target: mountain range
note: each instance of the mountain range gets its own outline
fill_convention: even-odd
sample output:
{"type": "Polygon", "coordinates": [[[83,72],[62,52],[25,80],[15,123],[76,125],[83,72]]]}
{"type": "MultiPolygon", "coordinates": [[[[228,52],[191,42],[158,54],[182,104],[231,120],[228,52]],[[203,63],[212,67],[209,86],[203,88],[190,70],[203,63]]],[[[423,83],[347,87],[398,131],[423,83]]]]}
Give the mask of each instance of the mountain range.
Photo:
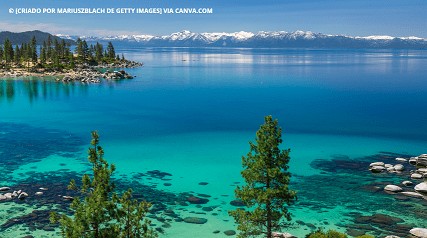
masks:
{"type": "MultiPolygon", "coordinates": [[[[37,30],[33,30],[35,31],[29,31],[17,33],[16,32],[4,31],[0,32],[0,44],[4,44],[2,43],[6,40],[4,39],[9,39],[13,45],[20,45],[23,43],[27,43],[31,42],[31,41],[34,35],[38,44],[41,44],[48,39],[49,35],[51,38],[52,42],[56,39],[59,41],[63,40],[60,37],[52,35],[52,34],[44,32],[37,30]]],[[[69,39],[65,39],[66,43],[72,45],[76,43],[73,40],[69,39]]]]}
{"type": "MultiPolygon", "coordinates": [[[[331,35],[319,33],[314,33],[310,31],[297,31],[293,32],[277,31],[268,32],[262,31],[255,33],[242,31],[231,33],[196,33],[185,30],[164,36],[142,35],[124,35],[100,37],[88,36],[80,36],[80,38],[90,42],[95,42],[97,41],[101,43],[110,41],[117,45],[127,46],[131,45],[153,47],[237,47],[260,48],[375,48],[418,49],[427,49],[427,39],[412,36],[408,37],[376,36],[359,37],[340,35],[331,35]]],[[[61,35],[56,36],[70,40],[76,40],[79,36],[61,35]]]]}

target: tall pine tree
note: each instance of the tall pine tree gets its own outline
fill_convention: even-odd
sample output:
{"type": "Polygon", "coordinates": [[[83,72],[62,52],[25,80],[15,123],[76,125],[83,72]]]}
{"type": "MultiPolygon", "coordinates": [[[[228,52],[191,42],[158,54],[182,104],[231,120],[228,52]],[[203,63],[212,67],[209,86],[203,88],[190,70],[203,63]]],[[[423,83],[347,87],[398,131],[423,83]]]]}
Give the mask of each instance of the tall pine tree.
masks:
{"type": "Polygon", "coordinates": [[[247,155],[242,157],[242,162],[244,169],[241,173],[245,181],[245,185],[241,187],[237,187],[235,191],[236,197],[249,207],[247,210],[239,209],[229,212],[235,219],[238,224],[238,230],[240,230],[238,237],[258,236],[262,235],[267,238],[272,238],[273,231],[278,231],[285,226],[284,220],[290,221],[291,217],[287,207],[296,200],[296,192],[289,189],[289,184],[291,175],[288,171],[289,167],[289,149],[281,150],[279,147],[282,142],[281,136],[282,132],[277,120],[273,120],[271,116],[266,116],[264,123],[256,133],[256,143],[250,142],[250,151],[247,155]]]}
{"type": "Polygon", "coordinates": [[[73,211],[73,217],[51,213],[51,221],[55,223],[59,221],[62,235],[67,238],[78,238],[82,237],[93,238],[152,238],[157,237],[156,233],[150,228],[150,221],[144,218],[151,204],[144,202],[138,202],[132,199],[132,192],[130,189],[121,196],[117,195],[114,191],[115,187],[111,177],[115,169],[114,164],[110,165],[104,158],[104,152],[102,148],[99,144],[99,137],[97,132],[92,132],[91,148],[89,148],[88,159],[92,166],[93,176],[86,174],[82,177],[81,186],[77,186],[76,182],[72,179],[68,188],[73,190],[80,191],[83,196],[80,198],[76,197],[71,204],[71,208],[73,211]]]}

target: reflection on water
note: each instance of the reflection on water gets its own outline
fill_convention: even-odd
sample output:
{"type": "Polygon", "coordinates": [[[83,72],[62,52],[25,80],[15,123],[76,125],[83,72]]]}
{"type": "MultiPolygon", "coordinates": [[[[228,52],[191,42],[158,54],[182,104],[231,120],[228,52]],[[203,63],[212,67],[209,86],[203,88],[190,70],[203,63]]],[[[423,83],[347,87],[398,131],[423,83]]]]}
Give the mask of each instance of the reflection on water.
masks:
{"type": "Polygon", "coordinates": [[[78,82],[74,83],[67,83],[59,82],[51,78],[25,77],[26,78],[12,79],[13,78],[0,79],[0,102],[3,101],[13,102],[14,99],[18,97],[24,97],[28,98],[29,102],[32,102],[39,99],[47,100],[65,98],[76,96],[87,95],[90,86],[102,86],[113,87],[122,82],[118,81],[110,81],[103,84],[86,84],[78,82]]]}
{"type": "Polygon", "coordinates": [[[21,79],[0,79],[0,101],[6,100],[12,102],[16,96],[27,97],[30,102],[32,102],[40,98],[45,99],[52,99],[62,97],[68,97],[76,93],[86,93],[88,85],[77,83],[66,84],[61,82],[57,82],[52,79],[42,79],[35,77],[28,77],[21,79]]]}

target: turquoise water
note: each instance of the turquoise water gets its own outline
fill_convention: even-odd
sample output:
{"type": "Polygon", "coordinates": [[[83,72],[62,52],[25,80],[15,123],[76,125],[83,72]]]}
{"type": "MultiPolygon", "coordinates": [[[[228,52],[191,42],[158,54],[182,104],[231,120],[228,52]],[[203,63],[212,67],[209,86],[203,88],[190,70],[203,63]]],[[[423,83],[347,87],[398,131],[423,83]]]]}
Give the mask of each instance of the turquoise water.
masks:
{"type": "MultiPolygon", "coordinates": [[[[174,210],[180,217],[195,216],[207,218],[207,224],[197,225],[169,220],[170,227],[155,219],[156,227],[163,226],[163,237],[185,237],[196,235],[207,237],[225,237],[223,231],[236,228],[232,218],[227,215],[227,210],[236,209],[230,205],[235,186],[240,183],[241,157],[249,151],[248,141],[252,140],[265,115],[271,114],[278,119],[284,130],[284,148],[291,148],[291,170],[294,175],[292,187],[299,191],[299,202],[292,207],[293,221],[288,231],[301,237],[317,227],[333,228],[343,231],[368,228],[354,227],[356,216],[380,213],[400,217],[406,221],[402,224],[423,226],[427,214],[420,212],[407,212],[426,205],[417,200],[403,201],[408,210],[399,209],[402,201],[384,193],[364,189],[389,181],[403,181],[405,175],[395,177],[370,175],[365,164],[389,156],[426,154],[427,114],[425,110],[427,103],[427,51],[359,50],[205,49],[165,48],[121,49],[129,58],[144,62],[144,67],[129,70],[136,78],[132,80],[104,83],[99,85],[65,84],[31,78],[17,80],[5,79],[0,81],[0,166],[4,172],[0,177],[4,181],[0,185],[17,186],[28,183],[47,184],[58,187],[61,181],[56,184],[52,182],[62,176],[62,182],[87,170],[86,151],[91,130],[99,130],[107,159],[118,166],[117,176],[123,184],[134,186],[138,193],[144,194],[150,188],[148,197],[174,210]],[[210,195],[208,206],[214,210],[207,212],[194,205],[183,207],[174,203],[182,194],[189,193],[210,195]],[[137,175],[153,170],[171,173],[170,177],[162,179],[137,175]],[[337,172],[330,169],[335,162],[343,165],[337,172]],[[354,163],[357,169],[345,166],[348,161],[354,163]],[[207,181],[205,187],[198,184],[207,181]]],[[[0,203],[8,212],[11,208],[17,215],[25,215],[34,207],[52,209],[53,199],[41,202],[34,199],[10,208],[10,203],[0,203]]],[[[55,236],[55,232],[44,231],[42,226],[32,228],[27,225],[18,224],[2,230],[2,237],[11,237],[25,233],[55,236]]],[[[371,234],[386,234],[389,227],[377,227],[372,225],[371,234]]],[[[0,213],[0,224],[9,219],[0,213]]],[[[161,212],[155,216],[166,216],[161,212]]]]}

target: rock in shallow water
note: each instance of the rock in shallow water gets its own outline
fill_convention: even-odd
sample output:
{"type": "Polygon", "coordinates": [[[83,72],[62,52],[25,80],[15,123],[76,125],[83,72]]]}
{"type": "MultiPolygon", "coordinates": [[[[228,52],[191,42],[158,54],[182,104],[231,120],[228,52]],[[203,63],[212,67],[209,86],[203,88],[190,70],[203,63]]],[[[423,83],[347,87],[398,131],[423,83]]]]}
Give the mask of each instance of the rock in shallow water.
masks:
{"type": "Polygon", "coordinates": [[[236,234],[237,233],[233,230],[226,230],[228,231],[224,231],[224,234],[228,236],[232,236],[236,234]]]}
{"type": "Polygon", "coordinates": [[[410,186],[414,184],[410,181],[403,181],[402,184],[406,186],[410,186]]]}
{"type": "Polygon", "coordinates": [[[246,206],[243,202],[243,201],[237,199],[232,201],[231,200],[230,205],[239,207],[243,207],[246,206]]]}
{"type": "Polygon", "coordinates": [[[10,190],[10,187],[0,187],[0,191],[6,191],[10,190]]]}
{"type": "Polygon", "coordinates": [[[411,179],[420,179],[424,176],[423,175],[416,173],[415,173],[411,175],[411,179]]]}
{"type": "Polygon", "coordinates": [[[385,163],[384,165],[384,162],[373,162],[375,163],[371,163],[370,166],[370,167],[379,166],[384,167],[385,163]]]}
{"type": "Polygon", "coordinates": [[[420,194],[415,192],[401,192],[400,194],[411,197],[419,198],[423,198],[423,195],[420,194]]]}
{"type": "Polygon", "coordinates": [[[401,187],[394,185],[387,185],[384,189],[385,191],[394,192],[401,192],[403,189],[401,187]]]}
{"type": "Polygon", "coordinates": [[[427,229],[425,228],[414,228],[410,230],[410,233],[415,236],[418,237],[423,238],[427,238],[427,229]]]}
{"type": "Polygon", "coordinates": [[[187,200],[189,202],[192,204],[205,204],[209,202],[209,200],[204,198],[200,198],[195,196],[190,196],[192,197],[188,197],[187,200]]]}
{"type": "Polygon", "coordinates": [[[417,185],[416,185],[414,189],[418,192],[423,193],[427,193],[427,184],[426,182],[422,182],[424,183],[421,183],[417,185]]]}
{"type": "Polygon", "coordinates": [[[187,217],[183,219],[184,222],[194,224],[205,224],[207,221],[208,220],[204,218],[192,217],[187,217]]]}
{"type": "Polygon", "coordinates": [[[379,173],[385,170],[385,167],[381,166],[374,166],[370,168],[370,171],[374,173],[379,173]]]}

